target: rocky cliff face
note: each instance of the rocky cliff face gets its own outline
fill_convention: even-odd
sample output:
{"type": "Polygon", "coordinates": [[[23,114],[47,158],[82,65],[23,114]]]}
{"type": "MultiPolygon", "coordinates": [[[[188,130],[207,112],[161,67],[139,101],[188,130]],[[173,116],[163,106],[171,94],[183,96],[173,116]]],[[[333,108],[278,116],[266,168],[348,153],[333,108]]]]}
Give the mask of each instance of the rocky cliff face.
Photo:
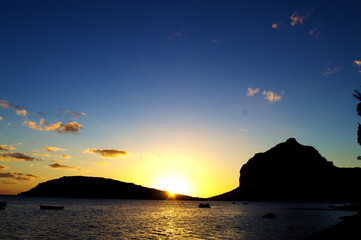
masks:
{"type": "Polygon", "coordinates": [[[215,197],[215,199],[224,200],[250,200],[273,201],[356,201],[361,200],[361,195],[357,190],[361,181],[361,169],[341,168],[334,167],[332,162],[328,162],[315,148],[299,144],[293,137],[284,142],[277,145],[264,153],[258,153],[242,166],[240,173],[240,184],[238,188],[228,193],[215,197]]]}

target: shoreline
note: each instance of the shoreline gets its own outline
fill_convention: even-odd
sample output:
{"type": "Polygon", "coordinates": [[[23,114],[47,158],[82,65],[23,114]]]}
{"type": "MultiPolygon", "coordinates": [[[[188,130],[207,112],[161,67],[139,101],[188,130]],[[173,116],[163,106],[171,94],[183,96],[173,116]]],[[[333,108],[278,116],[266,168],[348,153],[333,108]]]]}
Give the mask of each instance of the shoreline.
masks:
{"type": "Polygon", "coordinates": [[[303,240],[325,240],[334,239],[357,240],[361,239],[361,204],[353,204],[351,205],[347,205],[342,207],[338,207],[335,209],[343,210],[347,210],[357,212],[353,215],[344,217],[341,217],[341,221],[335,225],[320,231],[303,240]]]}

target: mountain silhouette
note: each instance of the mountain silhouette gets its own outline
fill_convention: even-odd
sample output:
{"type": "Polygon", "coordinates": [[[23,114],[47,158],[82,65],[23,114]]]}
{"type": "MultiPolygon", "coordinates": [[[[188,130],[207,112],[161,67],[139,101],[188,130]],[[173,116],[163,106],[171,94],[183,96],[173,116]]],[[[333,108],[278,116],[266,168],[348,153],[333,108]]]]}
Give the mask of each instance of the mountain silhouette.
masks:
{"type": "Polygon", "coordinates": [[[361,168],[339,168],[334,166],[332,162],[327,161],[315,148],[299,144],[293,137],[284,142],[277,145],[264,153],[258,153],[242,166],[240,172],[239,187],[231,191],[211,198],[215,200],[281,201],[361,201],[361,194],[358,190],[361,182],[361,168]]]}
{"type": "Polygon", "coordinates": [[[194,200],[198,199],[186,195],[176,194],[173,197],[166,191],[159,190],[136,185],[132,183],[127,183],[111,179],[96,177],[72,176],[63,177],[38,184],[35,188],[33,188],[28,191],[18,194],[21,196],[53,197],[87,198],[101,198],[124,199],[145,199],[160,200],[169,199],[190,200],[194,200]]]}

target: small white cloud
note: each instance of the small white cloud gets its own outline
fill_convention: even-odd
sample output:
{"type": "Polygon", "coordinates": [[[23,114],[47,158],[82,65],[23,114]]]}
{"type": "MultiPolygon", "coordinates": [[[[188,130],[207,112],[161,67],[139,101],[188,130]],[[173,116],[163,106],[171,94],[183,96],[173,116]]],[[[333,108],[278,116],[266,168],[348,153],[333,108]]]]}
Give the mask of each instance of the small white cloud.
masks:
{"type": "Polygon", "coordinates": [[[66,149],[55,147],[46,146],[45,148],[44,146],[44,150],[52,152],[61,151],[67,151],[67,149],[66,149]]]}
{"type": "Polygon", "coordinates": [[[277,95],[277,93],[270,91],[266,91],[266,90],[262,92],[262,95],[264,95],[264,98],[269,101],[272,102],[277,102],[281,100],[282,99],[282,95],[277,95]]]}
{"type": "Polygon", "coordinates": [[[243,133],[246,133],[248,130],[244,128],[239,128],[239,131],[243,133]]]}
{"type": "Polygon", "coordinates": [[[320,30],[319,32],[318,28],[314,27],[313,28],[309,30],[309,35],[315,37],[315,38],[319,38],[320,36],[320,30]]]}
{"type": "Polygon", "coordinates": [[[109,164],[105,161],[100,161],[102,162],[95,162],[94,165],[97,166],[104,166],[109,164]]]}
{"type": "Polygon", "coordinates": [[[27,116],[27,111],[24,109],[19,110],[21,109],[17,110],[15,110],[16,115],[23,116],[23,117],[27,116]]]}
{"type": "Polygon", "coordinates": [[[311,14],[312,10],[310,10],[310,11],[306,13],[302,13],[302,14],[296,11],[290,16],[291,21],[290,23],[292,27],[298,24],[301,25],[303,24],[305,19],[308,19],[310,14],[311,14]]]}
{"type": "Polygon", "coordinates": [[[329,77],[328,76],[338,72],[341,70],[341,67],[337,66],[333,66],[331,65],[333,64],[329,63],[322,72],[321,74],[325,77],[329,77]]]}
{"type": "Polygon", "coordinates": [[[171,34],[168,36],[169,40],[173,40],[174,39],[182,36],[186,34],[186,32],[182,29],[177,32],[175,32],[171,34]]]}
{"type": "Polygon", "coordinates": [[[253,89],[250,87],[249,89],[248,87],[247,94],[249,96],[253,96],[258,93],[260,89],[259,88],[253,89]]]}

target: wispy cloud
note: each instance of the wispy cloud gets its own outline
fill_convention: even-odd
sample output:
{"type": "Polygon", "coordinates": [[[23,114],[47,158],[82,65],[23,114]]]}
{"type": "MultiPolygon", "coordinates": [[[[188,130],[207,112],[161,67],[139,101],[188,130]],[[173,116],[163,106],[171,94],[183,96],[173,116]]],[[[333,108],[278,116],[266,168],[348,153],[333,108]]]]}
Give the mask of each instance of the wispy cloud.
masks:
{"type": "Polygon", "coordinates": [[[95,162],[94,165],[97,166],[104,166],[109,164],[105,161],[100,161],[102,162],[95,162]]]}
{"type": "Polygon", "coordinates": [[[32,154],[35,156],[46,157],[50,157],[50,154],[44,153],[36,153],[36,152],[32,154]]]}
{"type": "Polygon", "coordinates": [[[71,156],[64,154],[63,154],[59,156],[62,158],[69,159],[73,158],[71,156]]]}
{"type": "Polygon", "coordinates": [[[174,39],[182,36],[186,34],[185,30],[183,29],[181,29],[177,32],[175,32],[169,35],[168,38],[169,40],[173,40],[174,39]]]}
{"type": "Polygon", "coordinates": [[[1,180],[0,183],[3,184],[9,184],[7,185],[17,184],[15,182],[5,181],[7,180],[1,180]]]}
{"type": "Polygon", "coordinates": [[[48,166],[55,169],[62,169],[77,170],[83,170],[80,167],[76,166],[70,166],[57,162],[53,164],[49,164],[48,166]]]}
{"type": "Polygon", "coordinates": [[[9,168],[8,166],[0,165],[0,171],[3,171],[9,168]]]}
{"type": "Polygon", "coordinates": [[[248,130],[244,128],[239,128],[239,131],[243,133],[246,133],[248,130]]]}
{"type": "Polygon", "coordinates": [[[5,108],[3,109],[8,109],[10,106],[10,102],[5,100],[0,100],[0,107],[5,108]]]}
{"type": "Polygon", "coordinates": [[[63,151],[67,151],[67,149],[56,147],[47,146],[43,148],[45,150],[50,152],[63,151]]]}
{"type": "Polygon", "coordinates": [[[78,133],[80,129],[84,129],[83,128],[79,123],[75,122],[76,121],[66,123],[60,122],[53,124],[47,122],[43,119],[40,119],[39,123],[34,122],[25,120],[23,123],[23,125],[27,126],[32,129],[42,131],[53,131],[59,133],[78,133]]]}
{"type": "Polygon", "coordinates": [[[259,88],[254,89],[250,87],[249,89],[248,87],[247,94],[249,96],[253,96],[258,93],[259,93],[260,88],[259,90],[259,88]]]}
{"type": "Polygon", "coordinates": [[[6,173],[0,173],[0,178],[9,178],[18,180],[23,181],[31,181],[36,180],[34,179],[41,177],[33,174],[28,174],[13,172],[8,172],[6,173]]]}
{"type": "Polygon", "coordinates": [[[325,77],[329,77],[328,76],[338,72],[341,70],[341,67],[337,66],[332,66],[332,64],[330,63],[328,63],[324,70],[320,73],[325,77]]]}
{"type": "Polygon", "coordinates": [[[268,91],[266,91],[266,90],[262,92],[262,95],[264,95],[264,98],[269,101],[272,102],[277,102],[281,100],[282,98],[282,93],[281,95],[277,95],[277,93],[276,92],[268,91]]]}
{"type": "Polygon", "coordinates": [[[33,157],[32,157],[20,152],[2,152],[4,153],[0,153],[0,161],[29,161],[40,160],[33,157]]]}
{"type": "Polygon", "coordinates": [[[127,155],[127,152],[123,150],[109,149],[85,149],[87,150],[83,151],[83,154],[90,153],[96,154],[100,154],[101,157],[106,158],[119,158],[127,155]]]}
{"type": "Polygon", "coordinates": [[[62,113],[68,115],[72,116],[74,118],[82,116],[86,116],[87,115],[83,112],[70,111],[66,110],[62,110],[62,113]]]}
{"type": "Polygon", "coordinates": [[[9,108],[13,110],[13,112],[14,110],[16,115],[23,116],[23,117],[27,116],[28,113],[26,109],[25,111],[25,108],[19,105],[15,105],[10,103],[9,101],[5,100],[0,100],[0,107],[4,108],[5,109],[9,109],[9,108]]]}
{"type": "Polygon", "coordinates": [[[312,9],[306,13],[300,13],[296,11],[290,16],[291,21],[290,23],[292,27],[298,24],[301,25],[304,23],[305,19],[308,19],[312,11],[312,9]]]}
{"type": "Polygon", "coordinates": [[[319,38],[320,36],[320,32],[317,27],[313,27],[313,28],[309,30],[309,35],[315,37],[315,38],[319,38]]]}

